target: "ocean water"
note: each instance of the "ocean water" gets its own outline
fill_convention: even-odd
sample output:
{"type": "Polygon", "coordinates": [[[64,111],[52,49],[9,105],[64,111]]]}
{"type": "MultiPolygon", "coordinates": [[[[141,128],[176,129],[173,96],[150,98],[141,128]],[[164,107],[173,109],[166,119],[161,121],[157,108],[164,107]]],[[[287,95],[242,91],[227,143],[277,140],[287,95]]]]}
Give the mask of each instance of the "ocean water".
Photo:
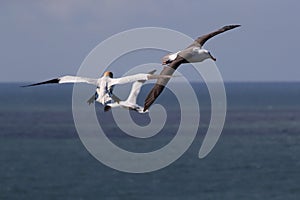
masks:
{"type": "MultiPolygon", "coordinates": [[[[197,83],[193,84],[201,109],[201,122],[197,137],[186,153],[176,161],[167,167],[154,172],[141,174],[132,174],[117,171],[106,166],[98,161],[85,149],[78,136],[74,125],[71,106],[72,100],[72,85],[54,85],[28,88],[19,88],[25,83],[1,83],[0,88],[0,198],[7,200],[14,199],[130,199],[242,199],[300,199],[300,83],[225,83],[228,105],[226,121],[224,129],[218,142],[210,154],[202,160],[198,158],[198,152],[209,123],[210,115],[210,102],[208,93],[205,85],[197,83]]],[[[124,136],[120,130],[115,127],[111,117],[111,113],[104,113],[101,106],[96,106],[98,117],[110,132],[110,139],[117,144],[134,151],[145,151],[155,148],[160,148],[174,138],[180,113],[173,94],[167,90],[157,101],[168,108],[168,116],[167,125],[163,132],[152,138],[145,141],[137,140],[124,136]],[[105,119],[100,117],[106,115],[105,119]]],[[[132,116],[138,124],[144,125],[148,123],[149,118],[132,113],[132,116]]],[[[152,85],[146,85],[142,90],[139,100],[140,104],[152,85]]]]}

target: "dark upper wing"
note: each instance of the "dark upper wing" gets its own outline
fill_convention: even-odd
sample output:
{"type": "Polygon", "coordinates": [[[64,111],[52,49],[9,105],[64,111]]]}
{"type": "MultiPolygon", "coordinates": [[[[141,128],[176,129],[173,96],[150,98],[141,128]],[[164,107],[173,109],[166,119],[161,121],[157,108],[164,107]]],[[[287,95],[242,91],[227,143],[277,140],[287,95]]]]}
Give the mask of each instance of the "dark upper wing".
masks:
{"type": "MultiPolygon", "coordinates": [[[[168,82],[170,78],[159,78],[156,83],[154,87],[152,89],[148,94],[145,100],[144,105],[144,112],[153,104],[156,99],[161,93],[164,89],[165,86],[168,82]]],[[[160,75],[172,75],[176,69],[180,66],[180,64],[184,63],[185,61],[184,59],[178,56],[168,67],[163,67],[165,68],[161,71],[160,75]]]]}
{"type": "Polygon", "coordinates": [[[189,46],[187,48],[194,46],[201,47],[203,46],[206,41],[215,36],[222,33],[227,31],[238,27],[242,25],[228,25],[226,26],[225,26],[221,28],[216,31],[210,33],[199,37],[189,46]]]}

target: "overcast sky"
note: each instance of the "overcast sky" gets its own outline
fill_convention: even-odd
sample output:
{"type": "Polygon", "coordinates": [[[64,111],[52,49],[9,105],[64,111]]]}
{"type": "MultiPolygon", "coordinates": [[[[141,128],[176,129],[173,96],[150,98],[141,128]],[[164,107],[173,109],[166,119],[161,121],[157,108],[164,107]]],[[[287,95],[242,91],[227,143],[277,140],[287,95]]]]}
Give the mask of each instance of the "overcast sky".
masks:
{"type": "MultiPolygon", "coordinates": [[[[217,65],[225,81],[300,81],[300,68],[298,58],[300,51],[300,13],[300,1],[294,0],[251,0],[247,1],[235,0],[218,1],[210,0],[203,1],[197,0],[174,1],[168,0],[151,1],[133,0],[125,0],[121,1],[113,0],[94,1],[90,0],[81,1],[77,0],[20,1],[12,0],[1,0],[0,5],[0,64],[1,68],[0,81],[38,81],[63,75],[76,73],[83,60],[92,49],[102,41],[115,34],[132,28],[153,26],[173,29],[194,38],[228,24],[241,24],[242,27],[219,36],[206,43],[205,48],[210,50],[217,59],[217,65]]],[[[161,57],[155,54],[149,57],[155,62],[160,62],[161,57]]]]}

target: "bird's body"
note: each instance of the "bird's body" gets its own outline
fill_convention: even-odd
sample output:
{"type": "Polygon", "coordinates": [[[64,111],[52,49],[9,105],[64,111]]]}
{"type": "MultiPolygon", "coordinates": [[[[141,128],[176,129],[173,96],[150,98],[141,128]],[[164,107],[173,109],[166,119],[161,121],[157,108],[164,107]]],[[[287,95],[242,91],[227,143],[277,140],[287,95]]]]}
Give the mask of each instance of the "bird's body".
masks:
{"type": "Polygon", "coordinates": [[[115,85],[111,84],[111,78],[107,76],[105,76],[99,79],[98,79],[97,83],[98,85],[96,89],[96,95],[97,93],[95,100],[100,103],[104,105],[108,103],[113,101],[112,96],[113,92],[113,88],[114,86],[115,85]]]}
{"type": "MultiPolygon", "coordinates": [[[[198,37],[191,45],[184,49],[175,53],[168,54],[162,58],[162,64],[167,66],[161,71],[160,75],[172,75],[179,66],[184,63],[190,63],[201,62],[207,59],[211,59],[216,61],[216,57],[215,59],[208,50],[202,48],[205,42],[209,39],[219,34],[235,28],[241,25],[229,25],[222,28],[208,34],[198,37]]],[[[169,79],[158,79],[155,85],[152,89],[148,94],[145,100],[144,105],[144,110],[146,110],[153,104],[156,99],[161,93],[167,83],[168,83],[169,79]]]]}
{"type": "Polygon", "coordinates": [[[210,58],[214,60],[216,59],[213,57],[212,56],[208,50],[198,47],[190,47],[188,48],[178,52],[171,54],[169,54],[164,57],[163,56],[162,63],[163,65],[168,64],[169,64],[172,62],[179,56],[183,58],[188,62],[190,63],[201,62],[205,60],[210,58]]]}

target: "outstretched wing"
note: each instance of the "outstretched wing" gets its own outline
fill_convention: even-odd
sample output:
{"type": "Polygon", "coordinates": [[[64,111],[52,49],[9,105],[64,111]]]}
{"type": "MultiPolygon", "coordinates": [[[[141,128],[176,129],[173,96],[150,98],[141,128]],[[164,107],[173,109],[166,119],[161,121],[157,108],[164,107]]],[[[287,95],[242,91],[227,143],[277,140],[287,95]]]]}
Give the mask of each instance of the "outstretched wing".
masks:
{"type": "Polygon", "coordinates": [[[194,46],[195,47],[202,47],[205,43],[206,41],[215,36],[222,33],[227,31],[241,26],[242,25],[228,25],[226,26],[225,26],[215,31],[205,35],[199,37],[189,46],[187,48],[194,46]]]}
{"type": "Polygon", "coordinates": [[[110,86],[120,84],[124,84],[137,81],[144,81],[152,79],[166,78],[170,78],[173,76],[161,75],[155,75],[143,73],[139,73],[141,74],[137,74],[123,77],[119,78],[111,78],[110,82],[109,83],[110,86]]]}
{"type": "MultiPolygon", "coordinates": [[[[148,94],[145,100],[144,105],[144,111],[143,109],[144,113],[154,102],[164,89],[165,86],[168,82],[170,78],[159,78],[156,83],[154,87],[152,89],[148,94]]],[[[160,75],[169,76],[171,76],[174,72],[180,65],[181,64],[185,62],[185,58],[184,60],[183,58],[179,56],[167,67],[163,67],[165,68],[161,71],[160,75]]]]}
{"type": "MultiPolygon", "coordinates": [[[[138,80],[140,81],[135,81],[132,86],[130,93],[126,101],[127,102],[131,104],[136,104],[137,97],[143,84],[147,81],[145,80],[138,80]]],[[[153,71],[148,72],[148,74],[153,74],[157,71],[155,70],[151,70],[153,71]]]]}
{"type": "Polygon", "coordinates": [[[53,79],[46,81],[33,84],[22,86],[23,87],[38,86],[36,85],[48,84],[59,83],[57,84],[68,83],[85,83],[95,85],[97,85],[97,79],[88,78],[84,77],[70,76],[64,76],[62,77],[53,79]]]}

